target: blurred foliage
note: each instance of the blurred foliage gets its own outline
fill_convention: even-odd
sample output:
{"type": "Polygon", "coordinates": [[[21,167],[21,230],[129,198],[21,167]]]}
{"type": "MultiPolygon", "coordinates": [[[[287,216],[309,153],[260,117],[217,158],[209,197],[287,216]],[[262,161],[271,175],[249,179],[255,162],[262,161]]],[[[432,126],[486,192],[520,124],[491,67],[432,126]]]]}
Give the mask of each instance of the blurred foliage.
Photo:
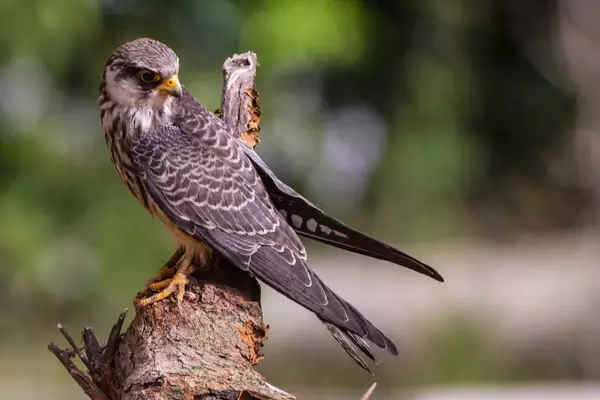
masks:
{"type": "MultiPolygon", "coordinates": [[[[148,216],[123,187],[109,162],[96,108],[98,86],[106,58],[121,43],[142,36],[151,36],[170,44],[181,55],[183,83],[211,110],[219,106],[222,61],[234,52],[257,51],[261,65],[257,82],[264,111],[261,152],[277,173],[316,202],[335,210],[338,205],[326,199],[337,199],[344,218],[390,241],[402,239],[436,240],[459,237],[509,237],[520,232],[564,229],[579,223],[577,211],[588,202],[584,193],[550,173],[547,160],[565,159],[571,138],[566,134],[573,118],[574,102],[545,80],[520,50],[522,45],[511,30],[508,2],[497,0],[484,2],[417,0],[390,1],[384,0],[259,0],[252,2],[220,0],[0,0],[0,14],[0,166],[0,302],[14,306],[0,308],[1,334],[10,334],[9,323],[16,320],[35,330],[52,324],[60,317],[76,318],[86,313],[112,318],[167,258],[175,247],[166,230],[148,216]],[[337,111],[356,106],[370,111],[384,127],[375,161],[364,162],[365,185],[353,191],[355,201],[345,208],[342,183],[321,188],[311,183],[318,165],[358,164],[321,150],[337,111]]],[[[452,353],[441,352],[438,367],[451,371],[451,360],[470,350],[472,332],[459,330],[447,335],[452,353]]],[[[360,154],[374,133],[367,129],[356,134],[367,143],[338,137],[335,146],[360,154]]],[[[472,376],[472,371],[453,370],[448,379],[472,376]]],[[[485,362],[471,347],[471,366],[485,362]]],[[[553,1],[541,1],[535,6],[551,11],[553,1]]]]}

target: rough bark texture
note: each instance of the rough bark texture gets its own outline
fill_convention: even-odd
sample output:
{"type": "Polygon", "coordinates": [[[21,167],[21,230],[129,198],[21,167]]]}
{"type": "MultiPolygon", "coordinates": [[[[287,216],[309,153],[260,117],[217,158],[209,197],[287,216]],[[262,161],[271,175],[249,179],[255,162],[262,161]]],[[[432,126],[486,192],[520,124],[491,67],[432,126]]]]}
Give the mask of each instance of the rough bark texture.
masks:
{"type": "Polygon", "coordinates": [[[251,367],[262,359],[259,352],[266,334],[267,327],[263,323],[260,305],[260,289],[257,282],[241,271],[230,267],[215,269],[203,274],[202,278],[193,283],[179,307],[174,301],[161,301],[139,311],[123,338],[114,359],[115,373],[124,400],[169,399],[237,399],[245,391],[247,398],[272,399],[285,399],[292,398],[276,391],[251,367]]]}
{"type": "MultiPolygon", "coordinates": [[[[193,277],[183,301],[179,305],[171,298],[140,309],[124,335],[120,334],[125,312],[121,316],[111,331],[106,346],[101,346],[91,328],[86,328],[81,336],[84,344],[82,350],[59,324],[60,330],[69,343],[70,348],[63,350],[53,343],[48,347],[90,398],[96,400],[165,400],[252,399],[271,400],[290,399],[294,397],[271,386],[252,367],[262,359],[260,352],[268,327],[264,325],[260,302],[260,287],[255,279],[220,260],[210,270],[193,277]],[[89,372],[83,373],[71,360],[78,356],[89,372]]],[[[224,86],[221,116],[234,134],[240,135],[249,145],[254,146],[258,141],[260,110],[254,84],[257,62],[254,52],[231,56],[224,64],[224,86]]]]}
{"type": "Polygon", "coordinates": [[[227,125],[232,133],[241,136],[252,148],[260,142],[259,134],[260,130],[259,124],[261,115],[260,107],[258,103],[259,95],[255,88],[255,82],[256,68],[258,65],[256,53],[251,52],[247,52],[242,54],[233,56],[226,60],[223,66],[224,83],[222,97],[222,108],[217,112],[227,125]]]}

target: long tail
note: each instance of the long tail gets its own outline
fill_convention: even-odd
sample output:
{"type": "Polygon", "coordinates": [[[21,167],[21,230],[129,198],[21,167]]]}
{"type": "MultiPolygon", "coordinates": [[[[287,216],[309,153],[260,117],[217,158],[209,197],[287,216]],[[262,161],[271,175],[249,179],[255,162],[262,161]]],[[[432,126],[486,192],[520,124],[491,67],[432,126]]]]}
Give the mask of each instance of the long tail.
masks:
{"type": "Polygon", "coordinates": [[[345,250],[387,261],[403,266],[442,282],[444,281],[443,277],[434,269],[426,264],[387,244],[362,233],[350,227],[333,217],[328,215],[280,180],[274,174],[254,150],[242,142],[244,151],[253,163],[269,193],[272,202],[294,229],[299,234],[345,250]]]}
{"type": "Polygon", "coordinates": [[[263,246],[253,254],[249,264],[249,271],[255,276],[280,293],[314,313],[325,325],[331,334],[360,367],[367,371],[372,373],[367,364],[361,357],[360,351],[374,362],[378,362],[370,348],[367,341],[372,343],[393,355],[398,355],[397,348],[390,339],[360,313],[357,309],[334,292],[307,266],[305,262],[284,249],[278,249],[272,246],[263,246]]]}
{"type": "Polygon", "coordinates": [[[349,331],[339,327],[321,318],[319,318],[329,331],[330,333],[342,347],[351,358],[363,369],[373,375],[373,373],[365,361],[357,351],[357,349],[366,355],[373,363],[377,364],[380,362],[373,353],[369,345],[365,339],[349,331]]]}

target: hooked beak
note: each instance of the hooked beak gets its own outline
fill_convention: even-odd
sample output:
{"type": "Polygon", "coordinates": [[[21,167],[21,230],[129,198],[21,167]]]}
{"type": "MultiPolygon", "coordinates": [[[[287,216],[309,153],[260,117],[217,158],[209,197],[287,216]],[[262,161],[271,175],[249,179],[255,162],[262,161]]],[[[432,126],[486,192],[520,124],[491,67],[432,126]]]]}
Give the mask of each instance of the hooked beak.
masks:
{"type": "Polygon", "coordinates": [[[172,96],[177,98],[181,98],[182,94],[182,87],[179,81],[178,75],[174,75],[169,78],[164,80],[161,84],[157,86],[157,90],[161,91],[165,93],[170,96],[172,96]]]}

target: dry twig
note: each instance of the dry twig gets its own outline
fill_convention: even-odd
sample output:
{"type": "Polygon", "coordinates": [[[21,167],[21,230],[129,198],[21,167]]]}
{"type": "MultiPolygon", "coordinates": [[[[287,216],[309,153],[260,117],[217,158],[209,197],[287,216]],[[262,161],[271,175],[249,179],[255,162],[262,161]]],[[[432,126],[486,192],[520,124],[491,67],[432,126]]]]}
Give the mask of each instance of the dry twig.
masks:
{"type": "Polygon", "coordinates": [[[375,382],[374,382],[364,395],[361,398],[361,400],[369,400],[376,387],[377,383],[375,382]]]}

